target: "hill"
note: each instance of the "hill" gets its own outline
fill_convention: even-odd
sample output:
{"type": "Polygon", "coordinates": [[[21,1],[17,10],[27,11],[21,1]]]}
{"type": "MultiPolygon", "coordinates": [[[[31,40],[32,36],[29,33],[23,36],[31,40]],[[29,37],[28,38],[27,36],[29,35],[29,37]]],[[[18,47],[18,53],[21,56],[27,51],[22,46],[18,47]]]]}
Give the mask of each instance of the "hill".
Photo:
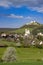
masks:
{"type": "Polygon", "coordinates": [[[26,23],[26,25],[39,25],[41,24],[36,21],[31,21],[30,23],[26,23]]]}
{"type": "Polygon", "coordinates": [[[2,32],[9,33],[18,29],[19,28],[0,28],[0,34],[2,32]]]}
{"type": "Polygon", "coordinates": [[[40,23],[33,21],[29,23],[27,23],[21,27],[17,30],[15,30],[16,34],[17,32],[20,33],[24,33],[25,29],[29,29],[31,33],[33,29],[34,31],[34,29],[39,27],[42,26],[40,23]]]}
{"type": "Polygon", "coordinates": [[[33,34],[36,34],[37,31],[39,30],[39,28],[40,28],[40,31],[42,31],[43,32],[42,29],[43,29],[43,25],[35,21],[31,21],[30,23],[26,23],[26,24],[19,28],[0,28],[0,32],[6,32],[6,33],[18,33],[18,34],[23,34],[25,32],[25,29],[29,29],[31,33],[32,32],[33,34]],[[42,29],[40,27],[42,27],[42,29]],[[36,32],[34,32],[35,30],[36,32]],[[37,29],[37,31],[36,30],[37,29]],[[34,33],[33,32],[34,32],[34,33]]]}

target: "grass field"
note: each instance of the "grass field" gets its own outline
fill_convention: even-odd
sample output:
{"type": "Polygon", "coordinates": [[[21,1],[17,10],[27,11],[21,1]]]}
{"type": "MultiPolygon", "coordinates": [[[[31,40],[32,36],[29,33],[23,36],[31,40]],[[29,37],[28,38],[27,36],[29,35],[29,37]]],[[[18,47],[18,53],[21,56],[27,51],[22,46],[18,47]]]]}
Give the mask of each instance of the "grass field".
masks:
{"type": "MultiPolygon", "coordinates": [[[[36,48],[32,47],[28,48],[25,48],[21,47],[23,48],[14,47],[16,48],[16,52],[17,58],[16,62],[10,63],[0,63],[0,65],[43,65],[43,49],[36,48]]],[[[0,46],[0,59],[4,53],[6,49],[7,48],[1,48],[0,46]]],[[[12,44],[16,44],[13,42],[9,42],[4,40],[0,40],[0,43],[10,44],[8,45],[12,44]]]]}
{"type": "Polygon", "coordinates": [[[41,61],[39,62],[35,61],[37,62],[32,62],[31,61],[27,62],[23,63],[25,62],[17,62],[13,63],[15,62],[11,63],[0,63],[0,65],[43,65],[43,62],[41,61]]]}
{"type": "Polygon", "coordinates": [[[33,60],[42,59],[43,57],[43,49],[31,48],[16,48],[17,50],[17,55],[19,59],[19,61],[21,61],[25,62],[29,60],[33,60]]]}
{"type": "MultiPolygon", "coordinates": [[[[17,48],[16,46],[16,49],[17,61],[12,63],[0,63],[0,65],[43,65],[43,49],[33,48],[17,48]]],[[[1,58],[3,54],[6,49],[7,48],[0,48],[0,58],[1,58]]]]}

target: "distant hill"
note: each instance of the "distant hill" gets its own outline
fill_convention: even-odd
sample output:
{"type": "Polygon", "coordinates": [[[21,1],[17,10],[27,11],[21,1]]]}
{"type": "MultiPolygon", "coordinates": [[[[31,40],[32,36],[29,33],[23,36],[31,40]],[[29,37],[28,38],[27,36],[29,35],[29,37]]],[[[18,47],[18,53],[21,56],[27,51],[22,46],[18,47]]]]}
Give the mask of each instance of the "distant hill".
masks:
{"type": "Polygon", "coordinates": [[[31,33],[33,29],[34,31],[34,29],[39,27],[42,26],[41,24],[35,21],[31,21],[30,23],[27,23],[21,27],[17,30],[14,32],[20,33],[24,33],[24,32],[26,28],[30,30],[31,33]]]}
{"type": "Polygon", "coordinates": [[[17,30],[19,28],[0,28],[0,33],[3,32],[8,32],[6,33],[11,32],[17,30]]]}
{"type": "Polygon", "coordinates": [[[30,23],[26,23],[26,25],[39,25],[41,24],[36,21],[31,21],[30,23]]]}
{"type": "Polygon", "coordinates": [[[38,33],[36,32],[43,32],[43,25],[35,21],[31,21],[30,23],[26,23],[26,24],[19,28],[0,28],[0,32],[13,33],[23,34],[25,31],[25,29],[29,29],[31,33],[35,35],[36,34],[38,33]]]}
{"type": "Polygon", "coordinates": [[[31,28],[34,28],[40,26],[41,24],[35,21],[31,21],[30,23],[27,23],[23,26],[20,28],[29,28],[27,27],[31,28]]]}

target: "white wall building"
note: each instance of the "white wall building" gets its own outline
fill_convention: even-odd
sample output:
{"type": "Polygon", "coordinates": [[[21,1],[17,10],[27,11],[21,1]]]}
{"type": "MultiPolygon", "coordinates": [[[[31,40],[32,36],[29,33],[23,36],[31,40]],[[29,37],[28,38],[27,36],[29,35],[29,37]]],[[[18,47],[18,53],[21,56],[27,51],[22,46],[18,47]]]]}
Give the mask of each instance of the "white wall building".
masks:
{"type": "Polygon", "coordinates": [[[3,34],[2,32],[1,37],[5,36],[4,37],[7,35],[4,33],[3,34]]]}
{"type": "Polygon", "coordinates": [[[43,34],[41,32],[36,35],[38,35],[43,36],[43,34]]]}
{"type": "Polygon", "coordinates": [[[42,40],[40,43],[41,46],[43,44],[42,40]]]}
{"type": "Polygon", "coordinates": [[[26,29],[25,30],[25,36],[31,35],[30,34],[30,30],[26,29]]]}

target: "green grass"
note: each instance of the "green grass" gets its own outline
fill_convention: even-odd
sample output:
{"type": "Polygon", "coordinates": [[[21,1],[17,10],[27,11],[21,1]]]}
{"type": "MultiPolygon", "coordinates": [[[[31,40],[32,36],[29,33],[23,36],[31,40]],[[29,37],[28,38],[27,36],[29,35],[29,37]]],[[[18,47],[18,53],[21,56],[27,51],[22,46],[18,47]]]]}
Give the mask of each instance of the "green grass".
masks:
{"type": "Polygon", "coordinates": [[[25,62],[19,62],[13,63],[15,62],[11,63],[0,63],[0,65],[43,65],[43,62],[41,61],[39,62],[35,61],[37,62],[32,62],[31,61],[27,62],[23,63],[25,62]]]}
{"type": "MultiPolygon", "coordinates": [[[[43,59],[43,49],[33,48],[16,48],[17,61],[20,62],[28,62],[30,60],[34,60],[43,59]]],[[[6,49],[7,48],[0,48],[0,56],[1,58],[3,54],[6,49]]]]}
{"type": "Polygon", "coordinates": [[[15,42],[11,41],[7,41],[4,39],[0,39],[0,43],[5,44],[9,46],[14,45],[15,47],[15,42]]]}
{"type": "MultiPolygon", "coordinates": [[[[43,59],[42,61],[43,57],[43,49],[33,48],[19,48],[15,47],[16,49],[17,61],[16,62],[6,63],[0,63],[0,65],[43,65],[43,59]]],[[[4,53],[6,49],[7,48],[0,48],[0,59],[4,53]]]]}
{"type": "Polygon", "coordinates": [[[0,48],[0,58],[1,58],[6,48],[0,48]]]}
{"type": "Polygon", "coordinates": [[[17,50],[17,55],[19,59],[19,61],[24,61],[24,62],[29,60],[33,60],[42,59],[43,57],[43,49],[33,48],[16,48],[17,50]]]}

